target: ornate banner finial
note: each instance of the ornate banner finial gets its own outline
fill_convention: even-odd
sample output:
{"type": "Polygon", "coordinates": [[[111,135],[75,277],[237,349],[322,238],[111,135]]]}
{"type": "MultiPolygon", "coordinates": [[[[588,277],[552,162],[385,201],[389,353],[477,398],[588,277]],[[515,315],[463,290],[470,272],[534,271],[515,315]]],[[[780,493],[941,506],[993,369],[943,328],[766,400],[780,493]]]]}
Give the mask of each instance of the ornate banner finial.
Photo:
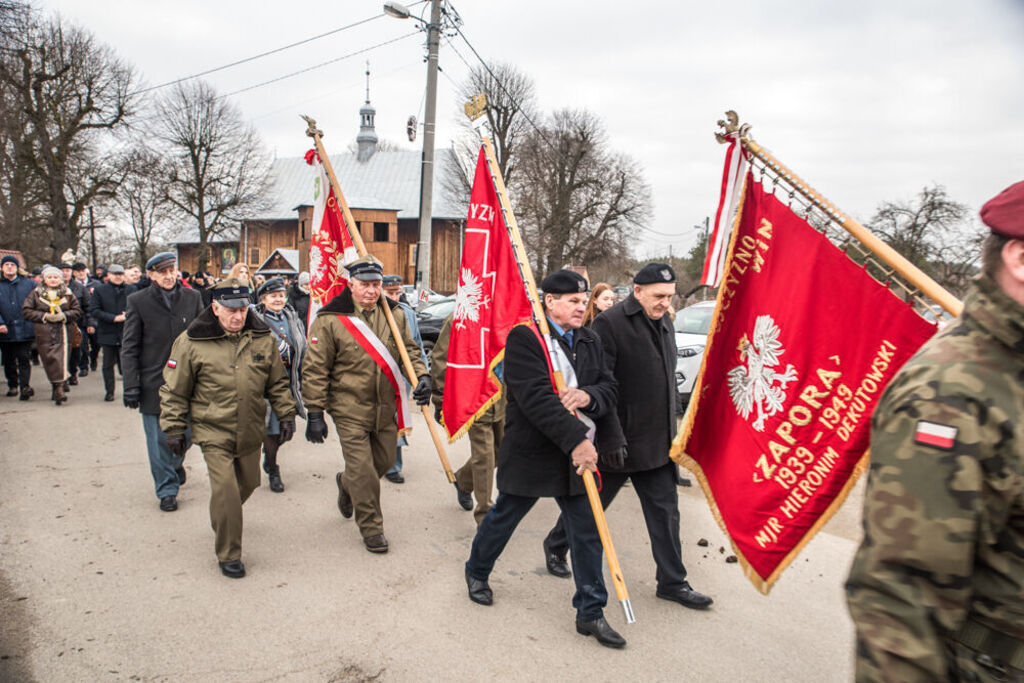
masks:
{"type": "Polygon", "coordinates": [[[748,124],[739,125],[739,116],[734,110],[730,110],[725,113],[726,119],[717,121],[717,125],[723,130],[715,133],[715,138],[719,143],[724,144],[730,142],[729,137],[735,135],[742,139],[746,139],[752,126],[748,124]]]}
{"type": "Polygon", "coordinates": [[[306,121],[308,126],[306,132],[307,136],[312,137],[324,137],[324,133],[316,127],[316,121],[310,117],[305,115],[300,115],[302,119],[306,121]]]}
{"type": "Polygon", "coordinates": [[[484,116],[487,106],[487,100],[485,94],[477,94],[470,99],[464,106],[464,111],[466,115],[471,121],[475,128],[483,124],[484,120],[484,116]]]}

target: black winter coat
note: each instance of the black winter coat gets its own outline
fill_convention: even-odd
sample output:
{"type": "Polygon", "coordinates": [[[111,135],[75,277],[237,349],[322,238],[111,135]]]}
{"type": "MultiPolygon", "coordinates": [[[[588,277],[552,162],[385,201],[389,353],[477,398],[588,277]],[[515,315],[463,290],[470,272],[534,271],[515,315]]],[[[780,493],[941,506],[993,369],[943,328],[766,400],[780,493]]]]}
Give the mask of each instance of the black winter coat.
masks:
{"type": "Polygon", "coordinates": [[[299,288],[297,283],[292,283],[288,291],[288,302],[296,312],[303,325],[303,330],[308,329],[309,322],[308,317],[310,302],[310,295],[299,288]]]}
{"type": "Polygon", "coordinates": [[[109,282],[95,287],[89,302],[90,308],[89,316],[96,322],[97,341],[102,346],[107,345],[116,346],[121,344],[124,322],[114,322],[114,318],[121,313],[126,311],[127,303],[127,297],[135,291],[133,285],[122,284],[117,286],[109,282]]]}
{"type": "Polygon", "coordinates": [[[78,300],[82,311],[82,316],[77,323],[83,330],[89,325],[89,296],[87,284],[79,281],[72,277],[68,285],[68,287],[78,300]]]}
{"type": "Polygon", "coordinates": [[[141,389],[140,413],[154,415],[160,415],[160,401],[159,390],[164,382],[162,373],[174,341],[203,310],[200,293],[177,284],[177,297],[172,308],[168,308],[158,286],[152,285],[128,297],[121,353],[124,389],[141,389]]]}
{"type": "Polygon", "coordinates": [[[627,443],[628,455],[622,472],[636,472],[654,469],[669,463],[668,452],[676,431],[675,399],[676,395],[674,377],[677,351],[673,326],[667,314],[657,321],[649,319],[632,293],[628,298],[604,312],[593,321],[593,330],[602,340],[606,366],[616,379],[618,387],[618,418],[627,443]]]}
{"type": "MultiPolygon", "coordinates": [[[[513,328],[507,339],[503,373],[507,397],[505,435],[499,450],[497,468],[497,485],[501,492],[520,496],[547,497],[583,494],[585,490],[582,479],[572,465],[570,452],[586,438],[587,427],[563,407],[552,386],[544,350],[530,326],[523,325],[513,328]]],[[[615,410],[617,395],[615,380],[604,366],[601,340],[590,330],[583,328],[574,331],[574,341],[572,349],[563,338],[560,343],[576,372],[579,387],[591,395],[591,402],[582,412],[600,425],[599,419],[615,410]]]]}

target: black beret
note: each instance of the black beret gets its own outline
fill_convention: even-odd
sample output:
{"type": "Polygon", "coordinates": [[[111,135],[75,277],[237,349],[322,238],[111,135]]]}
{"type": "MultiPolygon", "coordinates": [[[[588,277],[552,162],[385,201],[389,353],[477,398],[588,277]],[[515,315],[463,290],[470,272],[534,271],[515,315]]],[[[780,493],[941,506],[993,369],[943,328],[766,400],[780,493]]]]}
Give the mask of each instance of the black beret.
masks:
{"type": "Polygon", "coordinates": [[[146,262],[145,267],[147,271],[152,270],[159,270],[175,264],[177,260],[177,256],[174,252],[166,251],[157,254],[152,257],[146,262]]]}
{"type": "Polygon", "coordinates": [[[676,279],[674,271],[668,264],[662,263],[649,263],[642,268],[633,278],[633,284],[642,285],[658,283],[674,283],[676,279]]]}
{"type": "Polygon", "coordinates": [[[543,279],[541,286],[542,291],[546,294],[557,294],[582,293],[588,291],[588,284],[586,279],[582,275],[570,270],[564,269],[552,273],[543,279]]]}
{"type": "Polygon", "coordinates": [[[72,271],[80,271],[88,269],[85,263],[81,262],[75,262],[72,266],[72,271]]]}
{"type": "Polygon", "coordinates": [[[59,266],[60,269],[73,269],[73,268],[72,264],[64,262],[61,262],[59,266]]]}
{"type": "Polygon", "coordinates": [[[286,287],[282,278],[276,277],[268,280],[257,289],[257,299],[261,299],[266,294],[279,291],[286,291],[286,287]]]}

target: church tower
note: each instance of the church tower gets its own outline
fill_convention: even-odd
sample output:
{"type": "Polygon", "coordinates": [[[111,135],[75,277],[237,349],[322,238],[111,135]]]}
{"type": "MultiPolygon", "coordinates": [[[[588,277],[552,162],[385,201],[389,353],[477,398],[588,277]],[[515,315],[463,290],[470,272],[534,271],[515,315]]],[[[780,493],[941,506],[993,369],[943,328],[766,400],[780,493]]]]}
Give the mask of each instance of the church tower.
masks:
{"type": "Polygon", "coordinates": [[[367,80],[365,105],[360,109],[360,129],[356,139],[358,148],[357,155],[357,160],[361,162],[366,161],[375,153],[378,140],[374,125],[375,109],[370,103],[369,84],[370,71],[368,61],[366,75],[367,80]]]}

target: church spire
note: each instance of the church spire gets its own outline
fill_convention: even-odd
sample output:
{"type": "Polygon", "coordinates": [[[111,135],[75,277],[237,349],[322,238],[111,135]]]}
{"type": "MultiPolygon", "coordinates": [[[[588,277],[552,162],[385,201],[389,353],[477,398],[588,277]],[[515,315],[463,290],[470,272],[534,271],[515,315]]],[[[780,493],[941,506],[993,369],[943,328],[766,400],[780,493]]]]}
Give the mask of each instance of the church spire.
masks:
{"type": "Polygon", "coordinates": [[[370,74],[369,63],[367,60],[366,69],[366,98],[364,106],[360,110],[360,128],[357,138],[357,161],[367,161],[375,153],[378,140],[374,125],[375,110],[370,101],[370,74]]]}

